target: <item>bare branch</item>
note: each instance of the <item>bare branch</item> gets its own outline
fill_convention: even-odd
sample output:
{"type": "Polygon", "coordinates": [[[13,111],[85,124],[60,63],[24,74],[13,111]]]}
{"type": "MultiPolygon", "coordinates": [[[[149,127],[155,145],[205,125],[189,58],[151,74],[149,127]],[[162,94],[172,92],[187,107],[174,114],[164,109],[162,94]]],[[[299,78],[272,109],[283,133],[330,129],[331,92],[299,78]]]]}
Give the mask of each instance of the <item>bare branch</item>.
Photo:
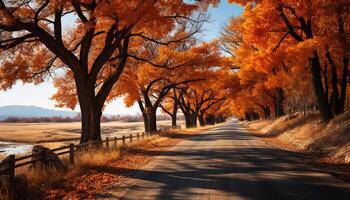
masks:
{"type": "MultiPolygon", "coordinates": [[[[21,37],[13,38],[5,40],[1,40],[0,38],[0,48],[6,50],[13,48],[20,44],[25,42],[29,39],[35,38],[36,37],[32,34],[29,34],[25,35],[21,37]]],[[[33,41],[32,39],[31,41],[33,41]]],[[[35,39],[34,41],[36,41],[35,39]]]]}
{"type": "Polygon", "coordinates": [[[285,38],[289,35],[289,32],[285,33],[276,46],[276,48],[275,46],[272,52],[275,52],[279,47],[282,43],[285,38]]]}
{"type": "Polygon", "coordinates": [[[49,3],[50,0],[46,0],[39,8],[35,13],[34,22],[37,23],[38,23],[39,19],[39,16],[41,12],[44,8],[46,8],[49,3]]]}

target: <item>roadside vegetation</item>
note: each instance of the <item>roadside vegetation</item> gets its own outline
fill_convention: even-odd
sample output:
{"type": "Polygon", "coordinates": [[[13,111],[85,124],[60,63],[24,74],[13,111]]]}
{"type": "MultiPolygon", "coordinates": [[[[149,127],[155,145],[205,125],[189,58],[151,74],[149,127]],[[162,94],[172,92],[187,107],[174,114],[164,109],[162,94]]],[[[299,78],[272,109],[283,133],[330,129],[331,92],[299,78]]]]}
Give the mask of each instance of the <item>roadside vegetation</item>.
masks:
{"type": "MultiPolygon", "coordinates": [[[[60,116],[46,117],[8,117],[2,120],[0,120],[0,123],[55,123],[76,122],[80,122],[81,120],[80,114],[75,117],[64,117],[60,116]]],[[[115,115],[111,116],[102,116],[101,119],[101,123],[108,122],[117,122],[115,121],[122,122],[139,122],[143,120],[142,116],[140,115],[115,115]]],[[[162,120],[167,120],[171,119],[167,116],[163,114],[164,115],[157,115],[157,120],[164,121],[162,120]]]]}
{"type": "Polygon", "coordinates": [[[241,0],[230,0],[230,2],[239,3],[245,7],[243,15],[232,18],[220,37],[220,45],[225,52],[231,55],[232,61],[238,69],[235,73],[236,77],[231,80],[232,89],[229,96],[232,100],[231,111],[249,127],[259,131],[258,135],[270,142],[299,151],[313,153],[322,158],[325,162],[336,165],[349,173],[350,152],[349,121],[350,104],[349,87],[350,25],[350,2],[345,0],[330,1],[316,0],[310,1],[298,0],[294,1],[284,0],[279,1],[241,0]]]}
{"type": "Polygon", "coordinates": [[[164,133],[160,133],[132,143],[128,143],[127,146],[118,146],[116,149],[113,145],[107,153],[106,148],[88,149],[77,154],[74,166],[69,165],[69,157],[62,157],[62,161],[69,167],[67,172],[63,172],[51,167],[42,168],[38,167],[33,168],[29,167],[23,167],[18,169],[16,173],[14,189],[15,199],[23,199],[27,198],[36,199],[59,199],[63,198],[70,199],[93,199],[109,187],[114,186],[122,182],[126,178],[125,174],[132,169],[140,168],[152,160],[158,153],[151,154],[146,152],[161,152],[176,144],[182,140],[197,134],[206,128],[199,128],[195,129],[181,130],[172,131],[164,133]]]}
{"type": "Polygon", "coordinates": [[[206,117],[212,124],[217,116],[223,120],[229,112],[224,92],[228,88],[221,82],[214,82],[220,77],[230,76],[230,63],[226,62],[215,41],[201,42],[199,34],[202,30],[203,25],[209,21],[206,11],[208,7],[219,4],[218,0],[200,1],[174,1],[170,3],[166,0],[155,1],[57,1],[53,0],[41,1],[32,0],[28,1],[0,1],[0,56],[1,60],[0,71],[0,88],[4,90],[10,89],[17,81],[39,84],[52,78],[57,91],[51,98],[57,102],[57,106],[73,109],[79,104],[81,127],[80,143],[102,139],[101,122],[105,105],[116,98],[123,98],[127,106],[138,104],[143,117],[145,132],[157,131],[157,111],[161,106],[165,113],[169,109],[174,122],[177,117],[177,110],[181,109],[185,117],[187,127],[196,127],[198,117],[204,127],[206,117]],[[67,16],[74,19],[72,25],[68,26],[64,23],[67,16]],[[165,103],[164,99],[172,99],[165,103]]]}
{"type": "Polygon", "coordinates": [[[253,131],[258,137],[267,142],[275,145],[280,148],[305,153],[312,155],[306,162],[310,162],[311,164],[323,169],[341,178],[350,181],[350,137],[348,133],[350,125],[350,114],[348,113],[343,114],[336,117],[327,124],[323,123],[319,114],[314,112],[305,114],[297,113],[273,119],[250,121],[242,122],[242,125],[253,131]]]}
{"type": "MultiPolygon", "coordinates": [[[[9,1],[0,0],[0,90],[9,90],[18,82],[39,84],[51,79],[57,91],[52,97],[59,107],[74,109],[80,105],[79,128],[68,128],[65,133],[46,132],[44,140],[41,133],[32,133],[31,138],[40,138],[42,143],[55,138],[58,142],[75,140],[80,142],[100,141],[113,130],[104,128],[103,121],[111,120],[102,116],[106,105],[117,98],[123,98],[126,106],[137,105],[140,109],[143,131],[150,133],[157,132],[160,124],[156,114],[160,111],[170,117],[172,126],[178,125],[178,115],[182,112],[185,128],[207,127],[225,121],[233,115],[243,121],[257,121],[249,124],[254,128],[266,129],[269,135],[302,150],[320,153],[347,163],[349,150],[348,123],[350,104],[349,92],[350,12],[349,0],[326,1],[322,0],[228,0],[244,6],[243,15],[232,18],[219,37],[211,41],[203,41],[200,34],[210,19],[207,14],[208,8],[220,4],[219,0],[192,1],[174,0],[100,0],[31,0],[9,1]],[[67,17],[72,23],[67,25],[67,17]]],[[[109,164],[109,160],[97,151],[84,155],[77,173],[85,169],[84,164],[96,169],[109,164]]],[[[34,172],[30,183],[56,183],[57,175],[38,177],[34,172]]],[[[89,190],[89,186],[72,183],[66,187],[79,191],[89,190]]],[[[23,139],[23,134],[7,133],[16,140],[23,139]]],[[[118,160],[123,150],[108,157],[118,160]]],[[[134,161],[123,157],[130,167],[134,161]]],[[[28,119],[7,119],[13,122],[24,121],[28,119]]],[[[87,174],[84,179],[98,180],[87,174]]],[[[56,121],[70,120],[62,118],[56,121]]]]}

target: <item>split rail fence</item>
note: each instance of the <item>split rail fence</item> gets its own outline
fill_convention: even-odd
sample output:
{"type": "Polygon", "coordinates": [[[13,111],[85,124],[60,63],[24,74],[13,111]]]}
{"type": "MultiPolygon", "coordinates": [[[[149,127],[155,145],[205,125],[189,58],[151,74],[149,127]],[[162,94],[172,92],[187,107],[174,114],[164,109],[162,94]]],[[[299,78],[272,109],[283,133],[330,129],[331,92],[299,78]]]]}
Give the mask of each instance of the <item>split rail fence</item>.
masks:
{"type": "Polygon", "coordinates": [[[145,133],[138,133],[135,135],[130,134],[129,136],[115,137],[112,138],[106,137],[106,139],[101,141],[90,141],[86,143],[79,144],[75,144],[71,143],[70,145],[56,148],[52,149],[45,150],[41,152],[25,156],[17,157],[14,155],[10,155],[6,158],[0,163],[0,175],[8,175],[12,179],[15,175],[16,168],[25,166],[30,165],[36,162],[45,162],[47,159],[48,150],[50,153],[54,153],[58,156],[69,155],[69,164],[74,165],[77,150],[99,145],[101,148],[105,148],[108,153],[111,149],[113,144],[116,149],[119,145],[124,146],[128,143],[142,139],[162,132],[166,132],[170,130],[179,129],[182,127],[178,125],[179,126],[164,127],[155,132],[145,133]],[[122,141],[120,145],[118,141],[122,141]]]}

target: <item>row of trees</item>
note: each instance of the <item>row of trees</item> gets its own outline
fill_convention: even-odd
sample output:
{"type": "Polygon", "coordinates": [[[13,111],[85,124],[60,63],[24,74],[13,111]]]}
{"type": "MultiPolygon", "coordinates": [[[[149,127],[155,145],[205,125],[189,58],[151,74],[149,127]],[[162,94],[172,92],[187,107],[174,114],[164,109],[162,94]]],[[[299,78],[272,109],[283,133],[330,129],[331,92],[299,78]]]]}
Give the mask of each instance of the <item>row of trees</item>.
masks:
{"type": "MultiPolygon", "coordinates": [[[[51,117],[11,117],[11,116],[4,119],[0,120],[0,122],[7,123],[37,123],[50,122],[54,123],[71,122],[80,122],[81,120],[81,116],[82,115],[78,114],[76,116],[72,117],[53,116],[51,117]]],[[[103,115],[101,118],[101,122],[139,122],[143,120],[143,117],[140,115],[117,115],[107,116],[103,115]]],[[[157,115],[157,120],[170,120],[169,116],[162,114],[164,115],[157,115]]]]}
{"type": "Polygon", "coordinates": [[[327,122],[337,115],[342,113],[348,108],[349,98],[348,99],[350,36],[350,2],[346,0],[329,1],[317,0],[230,0],[232,2],[239,3],[245,6],[243,16],[232,19],[220,38],[220,42],[223,49],[232,56],[233,63],[239,68],[236,74],[238,80],[233,87],[241,89],[230,94],[233,99],[233,112],[240,117],[252,120],[260,117],[281,116],[287,112],[306,111],[316,109],[320,111],[323,121],[327,122]]]}
{"type": "Polygon", "coordinates": [[[218,4],[217,0],[194,1],[168,0],[29,0],[10,1],[0,0],[0,89],[8,89],[19,80],[25,83],[41,83],[50,75],[53,79],[57,92],[52,98],[58,102],[58,106],[63,106],[74,109],[78,103],[80,107],[82,124],[81,143],[91,140],[101,140],[101,116],[105,104],[119,97],[125,97],[126,105],[138,104],[143,115],[146,131],[153,131],[157,129],[156,120],[157,109],[160,108],[171,116],[175,126],[177,113],[180,107],[185,117],[187,127],[195,127],[199,118],[201,126],[229,116],[228,101],[223,93],[230,88],[217,82],[220,76],[231,76],[227,61],[220,56],[220,52],[215,42],[209,43],[199,43],[195,37],[208,18],[203,14],[208,6],[218,4]],[[74,23],[67,25],[67,20],[74,19],[74,23]]]}

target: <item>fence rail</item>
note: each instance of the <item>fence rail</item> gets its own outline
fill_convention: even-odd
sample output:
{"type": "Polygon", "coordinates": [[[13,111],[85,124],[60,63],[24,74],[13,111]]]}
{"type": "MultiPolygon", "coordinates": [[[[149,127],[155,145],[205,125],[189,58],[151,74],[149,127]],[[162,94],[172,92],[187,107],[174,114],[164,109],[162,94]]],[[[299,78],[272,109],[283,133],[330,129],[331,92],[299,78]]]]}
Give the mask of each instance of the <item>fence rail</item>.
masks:
{"type": "Polygon", "coordinates": [[[119,146],[125,146],[128,140],[130,144],[134,140],[139,140],[161,132],[166,132],[170,130],[179,129],[182,127],[178,125],[177,126],[165,127],[161,128],[157,131],[145,133],[138,133],[135,135],[130,134],[129,136],[114,137],[112,138],[106,137],[106,139],[101,141],[90,141],[86,143],[76,144],[72,143],[68,145],[52,149],[45,150],[41,152],[19,157],[17,157],[14,155],[10,155],[6,158],[0,163],[0,175],[9,175],[12,179],[15,175],[15,169],[21,167],[32,164],[36,162],[40,161],[44,162],[48,160],[46,155],[49,153],[53,153],[58,156],[65,155],[70,155],[68,160],[70,165],[74,165],[75,158],[77,150],[87,147],[91,147],[96,144],[99,144],[101,148],[105,148],[107,152],[111,150],[111,146],[113,142],[115,149],[119,146]],[[117,143],[121,140],[121,144],[117,143]]]}

